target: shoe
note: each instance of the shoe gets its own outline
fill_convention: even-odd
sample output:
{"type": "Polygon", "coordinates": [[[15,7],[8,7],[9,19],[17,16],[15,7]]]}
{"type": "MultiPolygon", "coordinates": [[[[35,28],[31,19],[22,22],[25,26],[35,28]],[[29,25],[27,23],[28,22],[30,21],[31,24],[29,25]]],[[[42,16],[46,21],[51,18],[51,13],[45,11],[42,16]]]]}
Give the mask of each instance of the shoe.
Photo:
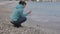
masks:
{"type": "Polygon", "coordinates": [[[21,25],[15,25],[13,26],[19,28],[20,27],[24,27],[21,25]]]}

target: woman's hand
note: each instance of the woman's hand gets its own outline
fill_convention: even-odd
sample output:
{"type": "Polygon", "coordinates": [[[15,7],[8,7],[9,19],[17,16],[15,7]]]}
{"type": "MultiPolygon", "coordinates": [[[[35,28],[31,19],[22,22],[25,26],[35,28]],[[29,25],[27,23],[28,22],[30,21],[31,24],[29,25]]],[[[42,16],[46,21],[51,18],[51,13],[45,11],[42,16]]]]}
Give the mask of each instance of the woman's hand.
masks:
{"type": "Polygon", "coordinates": [[[26,14],[29,14],[33,11],[30,11],[26,14]]]}

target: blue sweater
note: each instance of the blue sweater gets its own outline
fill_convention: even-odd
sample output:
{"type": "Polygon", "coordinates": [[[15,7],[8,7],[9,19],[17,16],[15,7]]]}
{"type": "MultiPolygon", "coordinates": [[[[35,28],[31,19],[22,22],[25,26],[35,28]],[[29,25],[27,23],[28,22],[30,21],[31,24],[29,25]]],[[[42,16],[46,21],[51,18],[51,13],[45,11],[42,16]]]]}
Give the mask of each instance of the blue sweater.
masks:
{"type": "Polygon", "coordinates": [[[16,21],[18,21],[16,20],[20,17],[24,17],[28,15],[27,14],[23,14],[23,5],[18,4],[13,11],[11,16],[11,20],[16,21]]]}

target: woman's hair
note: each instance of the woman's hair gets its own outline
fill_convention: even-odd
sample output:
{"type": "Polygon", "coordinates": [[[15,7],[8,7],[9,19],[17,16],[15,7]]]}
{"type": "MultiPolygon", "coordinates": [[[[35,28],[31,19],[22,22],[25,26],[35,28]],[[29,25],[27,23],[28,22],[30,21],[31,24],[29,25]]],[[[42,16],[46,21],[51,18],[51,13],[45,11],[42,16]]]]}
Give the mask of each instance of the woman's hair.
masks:
{"type": "Polygon", "coordinates": [[[19,0],[19,4],[26,5],[26,2],[21,0],[20,2],[19,0]]]}

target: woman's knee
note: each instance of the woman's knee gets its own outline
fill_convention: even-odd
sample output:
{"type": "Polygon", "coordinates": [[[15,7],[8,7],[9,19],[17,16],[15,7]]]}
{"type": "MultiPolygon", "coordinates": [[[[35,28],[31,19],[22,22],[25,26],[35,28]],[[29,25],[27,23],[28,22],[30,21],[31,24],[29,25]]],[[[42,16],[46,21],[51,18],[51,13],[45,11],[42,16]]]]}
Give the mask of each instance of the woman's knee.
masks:
{"type": "Polygon", "coordinates": [[[26,21],[28,19],[25,17],[24,21],[26,21]]]}
{"type": "Polygon", "coordinates": [[[23,20],[22,22],[21,20],[22,23],[26,21],[27,20],[26,16],[23,20]]]}

